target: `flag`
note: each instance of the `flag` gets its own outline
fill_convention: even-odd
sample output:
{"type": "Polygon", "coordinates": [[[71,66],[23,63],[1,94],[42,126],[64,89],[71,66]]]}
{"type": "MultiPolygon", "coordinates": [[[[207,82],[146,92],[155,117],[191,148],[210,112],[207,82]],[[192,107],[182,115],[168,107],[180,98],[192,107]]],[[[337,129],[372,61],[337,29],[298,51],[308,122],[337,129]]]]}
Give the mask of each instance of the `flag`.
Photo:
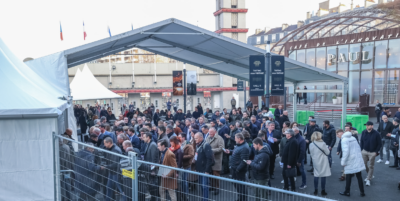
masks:
{"type": "Polygon", "coordinates": [[[83,23],[83,28],[84,40],[86,39],[87,35],[85,29],[84,21],[83,23]]]}
{"type": "Polygon", "coordinates": [[[109,25],[108,27],[108,32],[110,37],[111,37],[111,33],[109,25]]]}
{"type": "Polygon", "coordinates": [[[63,40],[62,27],[60,22],[60,38],[62,42],[63,40]]]}

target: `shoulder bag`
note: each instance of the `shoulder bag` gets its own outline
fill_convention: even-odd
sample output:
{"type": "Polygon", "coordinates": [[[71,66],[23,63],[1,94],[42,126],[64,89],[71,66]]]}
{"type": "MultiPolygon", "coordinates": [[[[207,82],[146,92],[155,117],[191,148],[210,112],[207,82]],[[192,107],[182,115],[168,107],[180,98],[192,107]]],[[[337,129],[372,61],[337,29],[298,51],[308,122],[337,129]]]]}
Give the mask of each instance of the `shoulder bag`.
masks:
{"type": "Polygon", "coordinates": [[[312,143],[324,154],[324,155],[329,156],[329,155],[325,153],[322,149],[315,144],[315,142],[312,143]]]}

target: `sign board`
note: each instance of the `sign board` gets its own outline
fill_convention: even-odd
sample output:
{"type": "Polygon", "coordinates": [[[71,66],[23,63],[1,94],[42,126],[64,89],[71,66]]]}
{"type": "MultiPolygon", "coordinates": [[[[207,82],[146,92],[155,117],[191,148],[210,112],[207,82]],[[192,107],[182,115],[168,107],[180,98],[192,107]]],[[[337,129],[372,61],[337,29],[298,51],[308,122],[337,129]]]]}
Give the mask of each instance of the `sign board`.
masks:
{"type": "Polygon", "coordinates": [[[122,169],[122,175],[130,178],[133,179],[135,178],[135,170],[130,171],[125,169],[122,169]]]}
{"type": "Polygon", "coordinates": [[[244,91],[244,81],[242,80],[238,80],[237,83],[237,91],[244,91]]]}
{"type": "Polygon", "coordinates": [[[197,93],[197,75],[196,71],[188,71],[186,72],[187,78],[186,76],[187,86],[187,95],[196,95],[197,93]]]}
{"type": "Polygon", "coordinates": [[[264,55],[251,55],[249,58],[249,73],[250,77],[249,82],[249,95],[252,96],[262,96],[264,95],[265,81],[265,59],[264,55]]]}
{"type": "Polygon", "coordinates": [[[182,72],[183,71],[173,71],[173,96],[181,96],[183,95],[182,72]]]}
{"type": "Polygon", "coordinates": [[[272,56],[271,59],[271,95],[274,96],[284,96],[285,84],[284,86],[285,68],[285,57],[283,56],[272,56]]]}

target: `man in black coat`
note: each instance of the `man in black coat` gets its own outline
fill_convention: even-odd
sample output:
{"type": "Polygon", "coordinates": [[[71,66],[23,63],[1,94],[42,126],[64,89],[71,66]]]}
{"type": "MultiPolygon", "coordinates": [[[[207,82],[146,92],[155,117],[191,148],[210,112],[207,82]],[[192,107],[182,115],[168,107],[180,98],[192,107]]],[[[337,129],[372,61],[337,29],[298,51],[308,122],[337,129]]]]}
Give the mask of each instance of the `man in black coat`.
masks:
{"type": "Polygon", "coordinates": [[[274,111],[274,115],[276,120],[279,120],[282,115],[283,117],[283,108],[282,110],[283,106],[281,105],[279,105],[277,109],[274,111]]]}
{"type": "Polygon", "coordinates": [[[270,158],[270,164],[269,171],[271,180],[272,179],[274,179],[274,172],[276,155],[279,154],[279,145],[282,138],[280,130],[276,130],[275,127],[275,123],[273,122],[268,122],[267,120],[267,131],[266,138],[273,152],[272,156],[270,158]]]}
{"type": "Polygon", "coordinates": [[[389,121],[388,122],[388,117],[385,115],[382,116],[382,120],[379,124],[378,130],[376,130],[380,133],[382,144],[382,146],[380,150],[380,159],[376,162],[379,163],[383,162],[383,150],[385,147],[386,153],[386,155],[387,159],[385,164],[388,165],[389,165],[390,157],[390,145],[391,137],[388,137],[387,134],[392,132],[392,131],[394,128],[393,123],[389,121]]]}
{"type": "Polygon", "coordinates": [[[173,120],[176,121],[176,120],[183,121],[185,119],[185,115],[186,114],[182,113],[182,109],[178,109],[177,113],[174,115],[173,120]]]}
{"type": "MultiPolygon", "coordinates": [[[[106,169],[108,173],[108,177],[106,194],[107,198],[115,199],[115,189],[121,189],[118,179],[119,166],[120,159],[117,155],[105,153],[104,152],[106,164],[105,166],[101,166],[101,169],[106,169]]],[[[113,143],[113,141],[111,137],[106,137],[104,140],[104,148],[109,151],[118,154],[122,155],[122,153],[120,149],[117,145],[113,143]]]]}
{"type": "Polygon", "coordinates": [[[294,131],[291,129],[287,129],[284,134],[286,135],[287,141],[285,146],[283,150],[281,162],[283,163],[283,170],[282,172],[284,180],[284,190],[289,190],[289,186],[288,179],[290,180],[291,187],[291,191],[295,191],[296,189],[295,184],[294,177],[288,177],[287,172],[288,171],[296,166],[298,159],[299,150],[298,146],[299,146],[297,141],[294,137],[294,131]]]}
{"type": "Polygon", "coordinates": [[[377,123],[380,123],[380,119],[382,111],[382,106],[380,102],[379,104],[379,100],[376,100],[375,112],[377,119],[377,123]]]}
{"type": "Polygon", "coordinates": [[[153,116],[153,121],[155,125],[157,125],[159,120],[160,120],[160,116],[159,109],[156,109],[156,111],[153,116]]]}
{"type": "MultiPolygon", "coordinates": [[[[264,142],[261,138],[255,138],[253,141],[253,146],[256,151],[256,154],[253,161],[247,161],[247,164],[251,166],[251,171],[253,176],[255,180],[254,180],[256,184],[267,186],[268,185],[269,177],[269,158],[268,147],[267,146],[263,146],[264,142]]],[[[256,192],[256,198],[262,198],[262,200],[268,200],[268,192],[265,190],[261,189],[257,189],[256,192]]]]}
{"type": "Polygon", "coordinates": [[[252,139],[255,139],[257,137],[259,129],[258,129],[256,125],[253,124],[249,121],[244,121],[243,124],[244,124],[244,128],[249,131],[250,134],[252,139]]]}
{"type": "Polygon", "coordinates": [[[284,122],[288,121],[290,122],[288,115],[288,111],[284,110],[286,111],[283,111],[283,115],[278,118],[277,119],[281,128],[283,128],[283,126],[284,122]]]}
{"type": "MultiPolygon", "coordinates": [[[[306,106],[307,102],[307,94],[305,91],[303,94],[304,103],[306,106]]],[[[304,86],[304,90],[307,90],[307,88],[308,87],[304,86]]]]}
{"type": "MultiPolygon", "coordinates": [[[[213,159],[213,153],[211,147],[204,139],[202,134],[200,133],[196,133],[194,137],[196,139],[194,139],[196,143],[196,154],[194,159],[195,161],[196,171],[201,173],[210,174],[212,173],[213,159]]],[[[203,199],[207,200],[209,195],[209,178],[201,176],[199,176],[199,183],[202,187],[203,197],[203,199]]]]}
{"type": "Polygon", "coordinates": [[[195,107],[195,111],[192,113],[192,117],[196,119],[198,119],[199,118],[201,114],[198,109],[198,107],[195,107]]]}
{"type": "MultiPolygon", "coordinates": [[[[242,133],[239,133],[235,135],[235,139],[237,146],[233,149],[235,150],[226,150],[226,152],[224,153],[231,155],[231,157],[229,161],[229,165],[231,169],[232,175],[232,179],[235,179],[240,181],[244,181],[246,180],[247,164],[245,161],[249,160],[250,150],[249,145],[246,143],[244,137],[242,133]]],[[[243,185],[234,183],[234,185],[237,191],[238,191],[239,197],[238,201],[246,201],[247,197],[247,187],[243,185]]]]}
{"type": "Polygon", "coordinates": [[[325,143],[330,151],[328,157],[329,163],[331,167],[332,164],[332,160],[331,151],[333,148],[336,142],[336,131],[333,125],[330,125],[330,123],[328,120],[324,120],[326,121],[323,121],[323,134],[322,138],[325,143]]]}

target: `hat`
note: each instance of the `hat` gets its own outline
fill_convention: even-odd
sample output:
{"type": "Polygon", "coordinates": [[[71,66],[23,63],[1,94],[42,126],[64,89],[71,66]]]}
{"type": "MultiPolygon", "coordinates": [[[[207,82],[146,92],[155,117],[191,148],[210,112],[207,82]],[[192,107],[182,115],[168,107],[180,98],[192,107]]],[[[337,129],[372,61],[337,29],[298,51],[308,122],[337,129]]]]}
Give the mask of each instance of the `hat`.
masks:
{"type": "Polygon", "coordinates": [[[223,125],[224,124],[226,123],[226,120],[223,118],[221,118],[220,121],[223,125]]]}
{"type": "Polygon", "coordinates": [[[274,118],[274,115],[270,113],[268,116],[270,118],[274,118]]]}
{"type": "Polygon", "coordinates": [[[373,122],[369,121],[367,122],[365,123],[367,124],[363,124],[368,126],[369,125],[373,125],[373,122]]]}
{"type": "Polygon", "coordinates": [[[311,122],[315,122],[316,124],[316,120],[314,119],[308,120],[311,122]]]}

